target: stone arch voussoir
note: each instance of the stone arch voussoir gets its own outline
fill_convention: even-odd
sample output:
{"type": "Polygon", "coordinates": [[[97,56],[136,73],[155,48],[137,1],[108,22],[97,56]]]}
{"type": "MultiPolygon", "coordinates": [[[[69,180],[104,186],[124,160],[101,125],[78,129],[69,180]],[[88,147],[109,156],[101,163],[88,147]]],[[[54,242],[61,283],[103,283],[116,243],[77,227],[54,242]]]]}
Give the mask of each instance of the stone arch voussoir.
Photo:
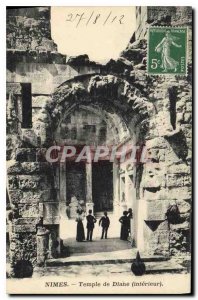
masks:
{"type": "Polygon", "coordinates": [[[148,128],[149,120],[153,113],[153,104],[144,97],[141,91],[125,80],[113,75],[93,75],[91,76],[82,76],[66,82],[57,88],[52,97],[46,104],[42,112],[48,119],[47,126],[48,126],[47,130],[51,130],[52,133],[57,127],[64,112],[76,103],[98,103],[102,105],[102,103],[107,102],[111,105],[115,105],[119,110],[124,112],[132,118],[134,118],[139,125],[142,131],[146,132],[148,128]]]}

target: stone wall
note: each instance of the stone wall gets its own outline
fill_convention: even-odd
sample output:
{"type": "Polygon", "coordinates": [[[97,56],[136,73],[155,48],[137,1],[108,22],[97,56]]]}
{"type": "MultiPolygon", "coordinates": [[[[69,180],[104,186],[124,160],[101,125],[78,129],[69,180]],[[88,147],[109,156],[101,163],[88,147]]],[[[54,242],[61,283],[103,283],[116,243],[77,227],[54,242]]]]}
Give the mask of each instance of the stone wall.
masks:
{"type": "Polygon", "coordinates": [[[53,51],[57,51],[57,46],[51,38],[50,9],[49,7],[45,7],[23,8],[16,9],[8,7],[7,12],[7,49],[24,50],[34,50],[53,51]]]}
{"type": "MultiPolygon", "coordinates": [[[[111,60],[103,67],[88,61],[86,57],[76,59],[72,58],[66,64],[66,57],[58,53],[56,46],[51,39],[49,9],[45,8],[8,10],[8,28],[7,32],[8,48],[7,63],[8,67],[7,116],[7,129],[8,190],[12,211],[18,211],[12,219],[10,255],[12,266],[17,260],[24,259],[30,260],[34,265],[37,261],[42,262],[43,257],[38,257],[37,242],[42,250],[45,235],[49,234],[50,252],[49,256],[56,257],[59,251],[58,228],[59,219],[58,210],[58,192],[55,180],[55,169],[46,162],[43,156],[46,148],[52,144],[55,131],[64,111],[69,110],[74,103],[87,106],[91,103],[109,113],[119,116],[115,121],[118,128],[122,128],[120,135],[121,139],[131,136],[131,141],[146,145],[149,153],[150,163],[139,166],[136,179],[137,199],[139,203],[139,213],[142,218],[142,237],[144,237],[144,250],[150,254],[177,255],[186,254],[190,248],[191,181],[192,119],[192,97],[191,34],[190,9],[187,9],[188,19],[186,19],[186,8],[169,8],[175,12],[171,23],[179,26],[187,25],[189,29],[189,53],[188,76],[148,76],[146,69],[147,41],[144,34],[136,41],[128,45],[117,60],[111,60]],[[32,86],[33,120],[33,127],[29,129],[21,128],[21,95],[20,84],[15,82],[30,82],[32,86]],[[179,218],[175,224],[168,222],[166,213],[168,208],[176,203],[179,209],[179,218]],[[44,222],[45,233],[40,229],[39,238],[37,227],[42,226],[44,222]],[[35,31],[39,31],[39,38],[34,36],[35,31]],[[93,71],[101,75],[92,75],[93,71]],[[25,28],[20,29],[23,23],[25,28]],[[87,64],[91,66],[88,71],[87,64]],[[51,89],[47,88],[50,83],[51,89]],[[82,76],[87,71],[87,75],[82,76]]],[[[149,7],[149,14],[156,25],[164,25],[165,20],[158,17],[158,12],[156,8],[149,7]]]]}
{"type": "MultiPolygon", "coordinates": [[[[180,26],[188,26],[188,77],[172,76],[146,76],[146,63],[144,59],[146,47],[146,40],[140,40],[128,45],[127,49],[123,52],[122,56],[128,60],[133,61],[134,77],[133,81],[141,85],[147,96],[153,104],[155,109],[155,113],[149,122],[149,132],[146,138],[146,144],[152,162],[144,167],[143,177],[141,182],[142,192],[142,197],[146,202],[145,214],[147,229],[144,225],[144,235],[149,252],[153,247],[155,254],[166,253],[173,255],[189,252],[190,246],[191,192],[192,125],[192,84],[191,79],[192,75],[191,71],[192,53],[192,39],[191,30],[192,12],[190,7],[181,7],[173,8],[169,7],[167,11],[171,12],[170,24],[180,26]],[[177,204],[180,212],[180,218],[177,224],[167,224],[165,213],[170,206],[177,204]]],[[[148,7],[148,20],[147,24],[152,21],[152,25],[165,25],[159,8],[148,7]]]]}

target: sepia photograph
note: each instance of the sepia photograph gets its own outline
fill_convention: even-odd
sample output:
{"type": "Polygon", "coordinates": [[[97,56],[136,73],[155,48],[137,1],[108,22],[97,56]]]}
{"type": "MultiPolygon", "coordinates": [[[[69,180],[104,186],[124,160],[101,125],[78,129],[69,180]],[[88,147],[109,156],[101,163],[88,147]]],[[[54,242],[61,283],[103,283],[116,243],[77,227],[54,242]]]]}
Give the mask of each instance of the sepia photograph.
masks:
{"type": "Polygon", "coordinates": [[[94,295],[171,294],[192,294],[191,264],[192,242],[192,7],[188,6],[6,6],[6,164],[7,168],[6,189],[6,290],[8,294],[90,294],[94,295]]]}

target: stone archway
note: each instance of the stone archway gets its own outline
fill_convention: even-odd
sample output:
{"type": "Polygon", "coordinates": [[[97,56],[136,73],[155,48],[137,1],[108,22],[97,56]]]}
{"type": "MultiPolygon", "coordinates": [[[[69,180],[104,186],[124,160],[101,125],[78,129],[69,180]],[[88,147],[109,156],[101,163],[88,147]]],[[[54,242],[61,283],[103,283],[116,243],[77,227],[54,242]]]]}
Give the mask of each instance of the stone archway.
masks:
{"type": "MultiPolygon", "coordinates": [[[[101,75],[88,76],[86,75],[66,82],[57,88],[52,97],[41,112],[38,122],[44,120],[43,125],[45,132],[44,139],[40,141],[45,145],[51,145],[54,140],[60,139],[60,129],[64,122],[77,110],[86,110],[99,116],[112,128],[111,133],[114,138],[112,141],[118,148],[122,145],[129,143],[133,143],[134,145],[143,143],[146,136],[149,124],[149,119],[153,113],[153,106],[142,94],[137,88],[132,86],[126,81],[112,75],[101,76],[101,75]]],[[[113,170],[113,204],[114,210],[118,215],[125,209],[133,207],[135,213],[134,222],[134,237],[135,244],[137,244],[138,230],[137,225],[138,223],[137,202],[132,203],[130,198],[133,193],[133,198],[137,198],[139,182],[135,188],[136,180],[140,180],[141,176],[136,176],[137,168],[131,165],[116,166],[114,163],[113,170]],[[124,177],[124,186],[120,183],[124,177]],[[122,199],[123,195],[125,199],[122,199]]],[[[62,217],[66,218],[67,205],[66,177],[67,172],[66,167],[66,163],[58,166],[55,173],[57,174],[59,183],[57,196],[59,203],[59,210],[62,217]]],[[[92,165],[86,165],[86,207],[93,209],[92,190],[92,165]]]]}
{"type": "Polygon", "coordinates": [[[112,111],[112,108],[122,116],[123,124],[130,124],[131,131],[138,131],[139,139],[145,138],[149,125],[149,119],[156,113],[153,104],[146,99],[142,92],[136,87],[132,85],[127,81],[113,75],[93,75],[95,76],[87,75],[77,77],[72,80],[69,80],[59,86],[55,91],[51,98],[48,100],[38,116],[34,124],[34,128],[40,136],[42,145],[50,145],[54,137],[54,133],[65,114],[66,110],[68,112],[76,105],[98,105],[105,111],[112,111]]]}

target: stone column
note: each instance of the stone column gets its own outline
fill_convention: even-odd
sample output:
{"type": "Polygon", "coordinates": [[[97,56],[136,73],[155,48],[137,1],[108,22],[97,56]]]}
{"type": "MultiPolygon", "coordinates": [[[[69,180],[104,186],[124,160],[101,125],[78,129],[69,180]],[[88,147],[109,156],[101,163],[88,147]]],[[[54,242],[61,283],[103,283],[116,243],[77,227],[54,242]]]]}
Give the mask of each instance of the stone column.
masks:
{"type": "Polygon", "coordinates": [[[125,169],[125,198],[127,209],[131,207],[130,200],[129,186],[130,182],[129,183],[130,178],[129,180],[129,175],[127,169],[125,169]]]}
{"type": "Polygon", "coordinates": [[[66,199],[67,201],[66,194],[66,163],[64,162],[65,163],[60,163],[60,172],[59,189],[60,200],[59,206],[60,214],[60,218],[62,217],[68,219],[68,217],[66,213],[66,208],[67,210],[66,203],[66,199]]]}
{"type": "Polygon", "coordinates": [[[125,183],[126,178],[125,177],[126,171],[127,170],[123,169],[121,170],[119,176],[120,174],[120,214],[124,213],[122,212],[126,210],[127,210],[126,193],[126,181],[125,183]]]}
{"type": "Polygon", "coordinates": [[[37,264],[38,266],[42,266],[44,265],[48,255],[49,247],[49,231],[45,229],[47,228],[41,227],[39,227],[37,233],[37,238],[36,236],[37,244],[37,264]]]}
{"type": "Polygon", "coordinates": [[[120,190],[119,173],[119,165],[117,161],[116,160],[113,164],[113,206],[114,214],[117,216],[119,216],[120,200],[120,190]]]}
{"type": "Polygon", "coordinates": [[[49,240],[49,251],[48,258],[57,258],[60,254],[61,253],[60,240],[59,225],[53,225],[50,227],[49,240]]]}
{"type": "Polygon", "coordinates": [[[136,190],[134,185],[135,183],[135,169],[133,165],[132,164],[127,166],[125,176],[125,189],[126,199],[127,209],[131,208],[133,213],[133,217],[130,222],[131,242],[132,246],[135,246],[136,244],[137,224],[137,207],[136,190]]]}
{"type": "Polygon", "coordinates": [[[92,197],[92,163],[86,163],[86,212],[87,214],[90,208],[93,212],[94,206],[94,205],[92,197]]]}
{"type": "Polygon", "coordinates": [[[137,209],[136,211],[137,215],[135,219],[136,223],[138,223],[136,235],[136,245],[139,251],[144,251],[145,249],[145,239],[144,230],[145,226],[146,226],[144,221],[146,218],[146,212],[147,208],[146,201],[142,198],[137,200],[137,209]]]}

